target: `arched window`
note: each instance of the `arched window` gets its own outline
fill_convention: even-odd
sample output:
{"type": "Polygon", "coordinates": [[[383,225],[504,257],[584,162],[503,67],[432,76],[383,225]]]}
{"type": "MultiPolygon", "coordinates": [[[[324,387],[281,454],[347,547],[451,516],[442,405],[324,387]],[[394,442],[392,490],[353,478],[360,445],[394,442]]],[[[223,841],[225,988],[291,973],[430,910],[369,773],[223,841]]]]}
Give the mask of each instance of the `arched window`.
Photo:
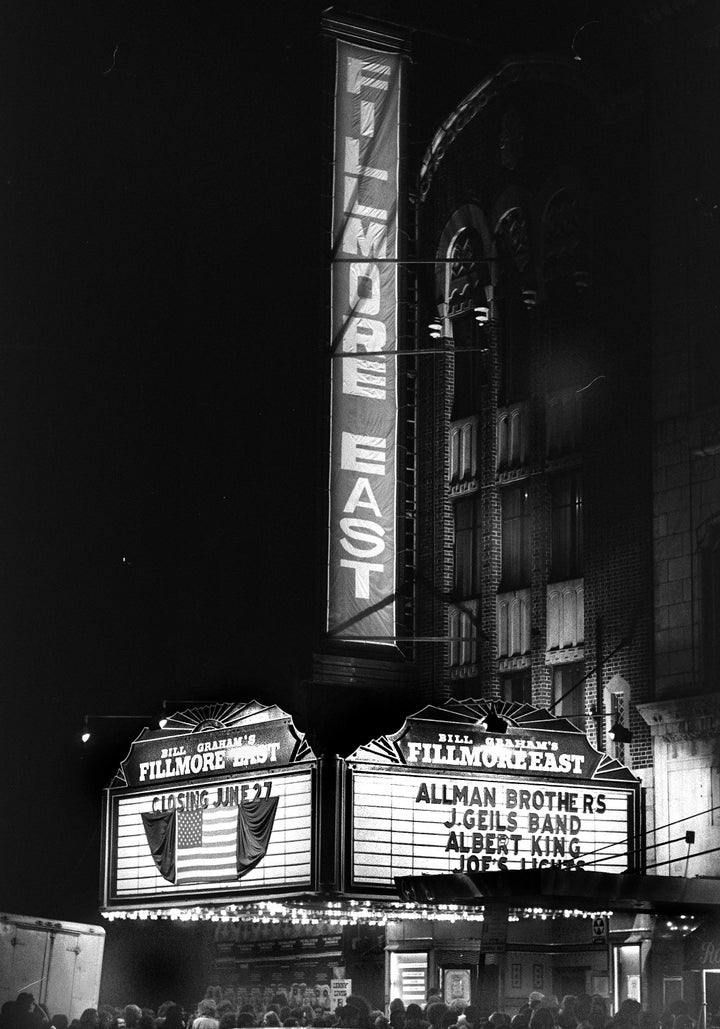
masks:
{"type": "Polygon", "coordinates": [[[486,300],[485,285],[489,280],[488,266],[483,259],[482,241],[474,229],[464,228],[455,237],[449,255],[451,262],[447,264],[446,288],[447,316],[451,325],[455,354],[455,379],[452,418],[455,420],[477,414],[480,406],[480,388],[482,377],[481,353],[484,348],[483,329],[476,319],[475,308],[486,300]]]}
{"type": "Polygon", "coordinates": [[[514,401],[526,399],[529,391],[528,339],[529,332],[528,310],[534,301],[535,291],[529,288],[532,266],[529,232],[526,215],[521,207],[514,206],[507,209],[498,223],[497,230],[499,250],[504,258],[502,265],[503,271],[496,284],[495,295],[500,331],[500,370],[501,376],[499,401],[501,405],[507,405],[514,401]]]}

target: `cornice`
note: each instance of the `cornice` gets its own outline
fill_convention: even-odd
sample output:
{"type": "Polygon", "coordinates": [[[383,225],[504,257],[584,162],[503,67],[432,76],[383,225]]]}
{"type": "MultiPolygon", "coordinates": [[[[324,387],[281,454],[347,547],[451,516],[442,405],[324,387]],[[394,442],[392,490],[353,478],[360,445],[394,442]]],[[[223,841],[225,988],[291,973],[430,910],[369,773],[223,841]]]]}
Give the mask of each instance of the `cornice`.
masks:
{"type": "Polygon", "coordinates": [[[573,89],[599,105],[601,99],[598,87],[572,60],[546,55],[535,55],[526,57],[514,57],[506,59],[499,70],[479,83],[444,120],[425,153],[420,170],[420,193],[423,198],[427,194],[434,174],[448,149],[461,132],[478,113],[482,111],[509,86],[521,82],[554,82],[573,89]]]}
{"type": "Polygon", "coordinates": [[[696,0],[660,0],[660,2],[649,2],[641,5],[640,13],[640,17],[646,24],[655,24],[674,16],[696,5],[696,0]]]}
{"type": "Polygon", "coordinates": [[[720,695],[712,693],[677,697],[653,701],[637,705],[637,711],[649,726],[653,736],[672,742],[682,742],[705,739],[717,739],[720,734],[720,695]]]}

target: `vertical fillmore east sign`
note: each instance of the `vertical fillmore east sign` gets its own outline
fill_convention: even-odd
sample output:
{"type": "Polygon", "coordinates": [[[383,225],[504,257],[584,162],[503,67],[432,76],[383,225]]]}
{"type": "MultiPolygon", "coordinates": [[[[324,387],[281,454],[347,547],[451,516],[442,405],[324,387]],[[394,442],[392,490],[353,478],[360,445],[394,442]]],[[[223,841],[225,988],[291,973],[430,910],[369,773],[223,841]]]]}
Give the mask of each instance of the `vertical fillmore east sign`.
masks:
{"type": "Polygon", "coordinates": [[[361,45],[362,32],[342,23],[329,25],[335,40],[335,93],[331,289],[331,412],[327,629],[330,635],[392,642],[395,634],[397,430],[398,416],[397,378],[398,226],[400,107],[403,56],[398,50],[382,49],[375,35],[369,45],[361,45]]]}

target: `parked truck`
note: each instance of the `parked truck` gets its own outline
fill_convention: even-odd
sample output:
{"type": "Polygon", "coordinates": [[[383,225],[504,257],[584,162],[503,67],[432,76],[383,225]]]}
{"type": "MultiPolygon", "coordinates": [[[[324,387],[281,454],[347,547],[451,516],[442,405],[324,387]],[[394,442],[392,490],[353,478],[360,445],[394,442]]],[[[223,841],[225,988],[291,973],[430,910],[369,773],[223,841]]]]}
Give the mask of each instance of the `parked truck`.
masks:
{"type": "Polygon", "coordinates": [[[97,1007],[99,994],[105,936],[105,929],[96,925],[54,921],[24,915],[0,914],[0,1004],[15,999],[20,992],[32,993],[36,1002],[46,1005],[51,1017],[55,1014],[66,1014],[69,1019],[78,1018],[86,1008],[97,1007]]]}

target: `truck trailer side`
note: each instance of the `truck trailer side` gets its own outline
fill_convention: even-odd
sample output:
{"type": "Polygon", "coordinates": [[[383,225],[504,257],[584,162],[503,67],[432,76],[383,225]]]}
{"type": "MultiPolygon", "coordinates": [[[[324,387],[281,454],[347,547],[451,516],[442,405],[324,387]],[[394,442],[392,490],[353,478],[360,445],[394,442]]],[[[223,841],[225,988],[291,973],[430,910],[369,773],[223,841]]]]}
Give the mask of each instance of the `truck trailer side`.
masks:
{"type": "Polygon", "coordinates": [[[99,994],[105,936],[104,927],[87,924],[53,921],[24,915],[0,914],[0,1004],[15,999],[20,992],[32,993],[37,1003],[45,1004],[51,1016],[64,1013],[69,1019],[78,1018],[86,1008],[97,1007],[99,994]]]}

